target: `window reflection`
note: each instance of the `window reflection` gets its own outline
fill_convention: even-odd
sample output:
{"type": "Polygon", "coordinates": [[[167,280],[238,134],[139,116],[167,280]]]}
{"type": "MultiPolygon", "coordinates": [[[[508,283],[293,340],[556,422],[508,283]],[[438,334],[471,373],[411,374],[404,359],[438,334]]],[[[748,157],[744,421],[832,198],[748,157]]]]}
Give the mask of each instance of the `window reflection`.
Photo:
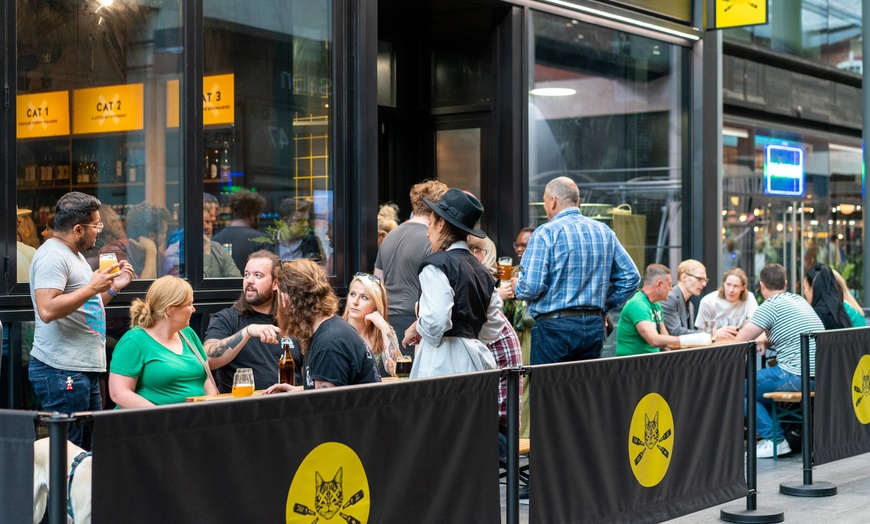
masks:
{"type": "MultiPolygon", "coordinates": [[[[333,217],[332,176],[329,164],[332,45],[330,0],[259,0],[227,9],[226,2],[206,1],[204,7],[205,76],[224,80],[204,83],[204,89],[216,98],[219,90],[222,102],[231,91],[234,104],[232,115],[217,119],[207,110],[204,115],[205,139],[203,146],[205,192],[217,196],[216,212],[210,217],[213,237],[217,245],[234,259],[234,265],[243,268],[246,255],[264,246],[286,260],[303,256],[318,261],[331,273],[332,244],[330,234],[333,217]],[[255,217],[248,211],[255,200],[259,209],[255,217]]],[[[214,255],[216,246],[205,246],[214,255]]]]}
{"type": "MultiPolygon", "coordinates": [[[[100,249],[113,249],[136,260],[135,246],[138,235],[128,244],[129,213],[134,207],[143,205],[175,210],[175,215],[163,216],[162,226],[175,228],[181,192],[180,175],[181,134],[166,124],[167,78],[180,78],[181,61],[159,59],[171,46],[165,47],[167,31],[177,38],[180,30],[179,1],[153,0],[146,6],[133,2],[115,2],[110,5],[96,1],[60,0],[44,3],[36,10],[30,1],[17,0],[17,61],[17,204],[32,211],[31,218],[44,240],[51,237],[49,219],[58,199],[69,191],[79,191],[96,196],[103,203],[100,211],[105,227],[97,236],[97,247],[83,254],[96,270],[100,249]]],[[[142,278],[154,278],[144,264],[139,268],[142,278]]],[[[19,282],[25,280],[19,267],[19,282]]]]}
{"type": "Polygon", "coordinates": [[[543,191],[549,181],[559,176],[568,176],[576,182],[581,192],[581,212],[611,226],[639,269],[651,263],[663,263],[675,268],[680,259],[680,215],[683,153],[679,120],[686,110],[679,102],[685,68],[684,49],[663,42],[544,13],[533,12],[532,20],[534,64],[530,71],[529,120],[529,197],[532,226],[547,221],[542,206],[543,191]]]}

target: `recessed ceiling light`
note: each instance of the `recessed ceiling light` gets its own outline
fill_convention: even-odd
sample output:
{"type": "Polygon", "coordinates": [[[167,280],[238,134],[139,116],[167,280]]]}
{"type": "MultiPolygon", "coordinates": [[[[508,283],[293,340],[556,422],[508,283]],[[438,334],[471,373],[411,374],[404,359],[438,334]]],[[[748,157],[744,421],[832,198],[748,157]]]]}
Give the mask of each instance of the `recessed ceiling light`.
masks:
{"type": "Polygon", "coordinates": [[[531,95],[540,96],[559,97],[557,96],[570,96],[576,94],[576,90],[568,88],[546,87],[542,88],[536,88],[531,90],[530,93],[531,95]]]}

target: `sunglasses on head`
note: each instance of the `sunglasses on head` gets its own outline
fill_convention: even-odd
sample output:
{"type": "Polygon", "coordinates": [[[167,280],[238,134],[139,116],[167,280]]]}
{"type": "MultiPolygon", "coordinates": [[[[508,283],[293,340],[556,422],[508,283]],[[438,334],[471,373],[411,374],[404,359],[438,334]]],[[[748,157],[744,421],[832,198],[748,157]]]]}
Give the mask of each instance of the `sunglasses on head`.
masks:
{"type": "Polygon", "coordinates": [[[363,272],[358,272],[354,274],[354,278],[365,278],[373,282],[380,284],[381,282],[380,278],[375,275],[369,273],[363,272]]]}

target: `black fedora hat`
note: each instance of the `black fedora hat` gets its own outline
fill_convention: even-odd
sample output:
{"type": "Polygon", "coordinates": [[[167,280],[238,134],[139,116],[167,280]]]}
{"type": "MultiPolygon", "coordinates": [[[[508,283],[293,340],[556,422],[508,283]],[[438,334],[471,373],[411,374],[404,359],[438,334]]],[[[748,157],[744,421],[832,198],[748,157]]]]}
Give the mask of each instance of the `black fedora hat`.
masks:
{"type": "Polygon", "coordinates": [[[452,225],[470,234],[480,238],[485,238],[486,234],[475,226],[482,215],[484,209],[481,203],[474,197],[456,188],[450,188],[442,197],[439,202],[434,203],[425,198],[424,201],[436,214],[452,225]]]}

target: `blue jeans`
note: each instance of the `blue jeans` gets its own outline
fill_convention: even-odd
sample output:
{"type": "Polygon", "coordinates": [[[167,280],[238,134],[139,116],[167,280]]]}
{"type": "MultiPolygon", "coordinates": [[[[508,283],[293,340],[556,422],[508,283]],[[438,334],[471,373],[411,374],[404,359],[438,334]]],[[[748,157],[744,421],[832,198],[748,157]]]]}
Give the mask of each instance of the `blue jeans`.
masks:
{"type": "MultiPolygon", "coordinates": [[[[40,401],[43,411],[64,413],[69,414],[77,412],[102,410],[102,403],[98,372],[84,372],[60,370],[47,365],[35,358],[31,358],[28,373],[34,392],[40,401]]],[[[90,442],[86,442],[80,424],[70,425],[68,440],[85,449],[90,449],[90,442]]]]}
{"type": "Polygon", "coordinates": [[[600,357],[604,341],[604,327],[603,320],[600,316],[590,315],[557,318],[537,321],[531,330],[531,365],[596,359],[600,357]]]}
{"type": "MultiPolygon", "coordinates": [[[[801,391],[801,376],[789,373],[778,365],[758,370],[756,374],[756,408],[757,434],[764,439],[770,439],[778,443],[785,437],[780,423],[774,428],[771,413],[773,401],[763,397],[764,393],[779,391],[801,391]]],[[[813,389],[813,381],[810,388],[813,389]]]]}

